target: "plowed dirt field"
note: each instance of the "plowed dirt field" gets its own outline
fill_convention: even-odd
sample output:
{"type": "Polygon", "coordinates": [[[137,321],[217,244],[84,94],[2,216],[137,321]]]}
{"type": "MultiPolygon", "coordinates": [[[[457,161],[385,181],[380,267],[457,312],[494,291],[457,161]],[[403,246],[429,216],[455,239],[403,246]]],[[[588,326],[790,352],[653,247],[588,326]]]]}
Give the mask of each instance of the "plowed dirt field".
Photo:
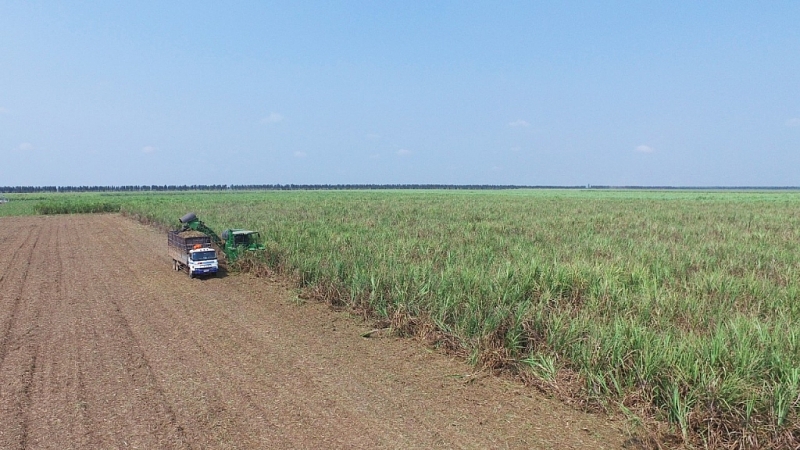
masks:
{"type": "Polygon", "coordinates": [[[453,448],[598,449],[621,448],[625,439],[619,424],[588,414],[577,413],[514,382],[472,372],[470,367],[412,341],[387,337],[366,339],[359,336],[370,326],[319,304],[294,302],[292,292],[281,285],[243,275],[197,280],[172,270],[164,234],[114,214],[0,218],[0,449],[178,448],[453,448]]]}

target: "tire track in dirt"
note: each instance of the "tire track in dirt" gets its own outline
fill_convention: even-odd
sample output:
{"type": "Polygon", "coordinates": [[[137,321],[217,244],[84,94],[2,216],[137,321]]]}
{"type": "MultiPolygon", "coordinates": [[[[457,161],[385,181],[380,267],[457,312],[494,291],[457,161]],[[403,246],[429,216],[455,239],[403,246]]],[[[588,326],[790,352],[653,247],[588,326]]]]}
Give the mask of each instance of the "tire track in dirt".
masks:
{"type": "Polygon", "coordinates": [[[141,345],[131,335],[125,317],[120,315],[116,297],[122,294],[108,277],[108,267],[113,266],[113,254],[108,258],[96,257],[109,249],[98,246],[97,239],[87,239],[85,230],[97,227],[90,215],[72,218],[66,241],[59,247],[62,260],[72,257],[71,272],[64,286],[59,304],[60,329],[54,329],[48,342],[53,361],[48,368],[49,377],[39,380],[37,402],[40,427],[33,433],[30,440],[45,444],[53,435],[74,436],[75,448],[102,448],[131,446],[135,448],[181,448],[184,438],[170,417],[169,409],[153,385],[154,377],[139,354],[141,345]],[[45,406],[52,397],[66,397],[66,402],[57,409],[45,406]],[[66,424],[63,417],[71,412],[73,416],[66,424]],[[58,340],[58,335],[69,336],[67,341],[58,340]],[[61,367],[70,367],[66,378],[61,367]]]}
{"type": "Polygon", "coordinates": [[[2,327],[0,327],[0,370],[3,366],[3,363],[11,345],[11,333],[17,321],[21,302],[23,301],[22,292],[27,280],[32,258],[40,235],[31,233],[14,253],[14,256],[4,271],[4,274],[13,274],[18,273],[22,276],[10,278],[11,286],[2,286],[3,290],[0,293],[1,304],[5,313],[2,327]]]}
{"type": "Polygon", "coordinates": [[[56,253],[48,249],[56,249],[58,245],[58,222],[49,221],[33,246],[35,257],[28,267],[31,274],[25,277],[26,281],[30,280],[30,288],[24,290],[25,296],[29,298],[25,308],[30,315],[24,319],[28,325],[20,339],[20,348],[25,348],[24,352],[20,352],[21,357],[27,358],[27,366],[22,375],[18,407],[20,425],[19,448],[28,448],[30,431],[35,422],[31,416],[31,408],[35,387],[35,381],[39,373],[41,357],[41,343],[40,334],[45,331],[48,320],[42,322],[42,317],[46,312],[45,302],[58,296],[61,276],[61,270],[60,259],[56,258],[58,263],[55,267],[51,267],[50,256],[56,253]],[[46,250],[35,252],[37,245],[46,250]]]}
{"type": "MultiPolygon", "coordinates": [[[[9,281],[0,284],[0,314],[2,314],[3,320],[0,326],[0,370],[2,368],[11,343],[11,332],[16,322],[22,300],[21,293],[26,282],[30,268],[30,263],[40,235],[31,229],[22,239],[3,269],[3,281],[9,281]],[[20,273],[22,276],[13,276],[20,273]]],[[[17,230],[12,228],[12,232],[17,230]]]]}
{"type": "Polygon", "coordinates": [[[31,423],[29,414],[31,405],[33,384],[39,368],[40,347],[39,343],[40,323],[44,302],[53,297],[52,280],[45,269],[48,265],[48,248],[54,239],[52,229],[55,222],[47,221],[31,239],[29,259],[20,258],[21,272],[7,322],[4,331],[0,357],[0,423],[4,424],[0,437],[0,448],[27,448],[31,423]]]}
{"type": "Polygon", "coordinates": [[[96,448],[99,441],[95,435],[95,426],[88,416],[84,371],[75,354],[88,343],[75,341],[74,337],[83,326],[76,319],[84,315],[71,287],[73,281],[72,276],[84,262],[80,260],[82,238],[77,229],[78,225],[74,219],[66,221],[60,220],[55,231],[56,240],[50,247],[52,292],[42,322],[42,332],[40,338],[41,363],[36,378],[32,380],[31,406],[29,411],[30,423],[27,439],[31,448],[96,448]],[[67,442],[60,436],[71,436],[67,442]]]}
{"type": "Polygon", "coordinates": [[[75,286],[85,267],[82,242],[86,240],[85,233],[81,234],[79,219],[73,217],[69,220],[60,220],[56,232],[57,240],[52,246],[51,258],[53,269],[54,294],[49,298],[47,316],[42,320],[43,328],[40,340],[42,362],[33,383],[33,393],[31,399],[30,415],[33,419],[27,437],[30,447],[41,448],[94,448],[99,441],[96,437],[95,427],[87,412],[87,401],[85,373],[91,372],[91,368],[84,368],[77,357],[82,348],[92,348],[91,343],[83,342],[74,338],[88,329],[85,322],[80,322],[87,315],[80,294],[80,286],[75,286]]]}
{"type": "Polygon", "coordinates": [[[158,381],[154,372],[144,352],[141,351],[144,347],[137,337],[133,332],[129,323],[116,301],[111,297],[110,302],[115,315],[114,320],[119,322],[120,326],[124,333],[124,340],[131,343],[135,351],[128,353],[125,362],[125,366],[128,372],[129,377],[138,385],[148,387],[152,392],[152,397],[151,401],[164,411],[168,420],[169,426],[181,442],[186,440],[183,429],[178,423],[176,416],[169,402],[166,401],[163,389],[158,381]]]}
{"type": "Polygon", "coordinates": [[[25,244],[37,227],[28,224],[27,226],[22,224],[19,219],[13,218],[4,218],[0,219],[5,233],[2,237],[1,248],[5,250],[0,253],[0,266],[4,272],[9,264],[17,259],[20,250],[25,244]]]}

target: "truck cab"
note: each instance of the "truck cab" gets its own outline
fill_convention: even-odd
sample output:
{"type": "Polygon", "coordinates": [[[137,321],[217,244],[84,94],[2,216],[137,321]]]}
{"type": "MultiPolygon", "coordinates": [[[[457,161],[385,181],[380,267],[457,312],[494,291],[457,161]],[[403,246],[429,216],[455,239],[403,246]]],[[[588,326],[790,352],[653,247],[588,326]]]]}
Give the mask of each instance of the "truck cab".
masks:
{"type": "Polygon", "coordinates": [[[219,269],[219,265],[215,249],[206,247],[190,250],[188,255],[187,264],[190,277],[212,274],[216,274],[219,269]]]}

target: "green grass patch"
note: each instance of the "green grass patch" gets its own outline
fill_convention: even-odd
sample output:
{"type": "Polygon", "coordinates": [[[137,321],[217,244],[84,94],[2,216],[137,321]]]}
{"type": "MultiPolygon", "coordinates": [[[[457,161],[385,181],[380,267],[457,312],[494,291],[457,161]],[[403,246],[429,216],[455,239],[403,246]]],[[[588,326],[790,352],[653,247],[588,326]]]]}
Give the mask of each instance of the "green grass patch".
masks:
{"type": "Polygon", "coordinates": [[[121,207],[120,203],[105,201],[100,201],[78,198],[69,200],[59,199],[49,199],[35,204],[33,209],[38,214],[46,215],[61,214],[109,213],[114,212],[119,212],[121,207]]]}
{"type": "Polygon", "coordinates": [[[31,215],[35,214],[34,207],[37,202],[40,201],[41,197],[34,198],[30,195],[0,194],[3,197],[8,201],[0,204],[0,217],[20,216],[31,215]]]}

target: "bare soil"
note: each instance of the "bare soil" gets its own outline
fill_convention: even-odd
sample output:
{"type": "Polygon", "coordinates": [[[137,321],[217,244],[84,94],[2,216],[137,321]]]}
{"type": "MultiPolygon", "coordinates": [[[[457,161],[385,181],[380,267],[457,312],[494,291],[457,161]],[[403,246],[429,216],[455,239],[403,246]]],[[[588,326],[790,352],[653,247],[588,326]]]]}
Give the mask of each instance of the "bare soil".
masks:
{"type": "Polygon", "coordinates": [[[164,234],[114,214],[0,218],[0,449],[69,448],[460,448],[605,449],[622,448],[626,438],[621,425],[604,417],[576,412],[513,381],[474,372],[468,365],[409,340],[390,337],[362,338],[370,325],[320,304],[298,302],[290,289],[278,283],[243,275],[197,280],[172,270],[164,234]]]}

